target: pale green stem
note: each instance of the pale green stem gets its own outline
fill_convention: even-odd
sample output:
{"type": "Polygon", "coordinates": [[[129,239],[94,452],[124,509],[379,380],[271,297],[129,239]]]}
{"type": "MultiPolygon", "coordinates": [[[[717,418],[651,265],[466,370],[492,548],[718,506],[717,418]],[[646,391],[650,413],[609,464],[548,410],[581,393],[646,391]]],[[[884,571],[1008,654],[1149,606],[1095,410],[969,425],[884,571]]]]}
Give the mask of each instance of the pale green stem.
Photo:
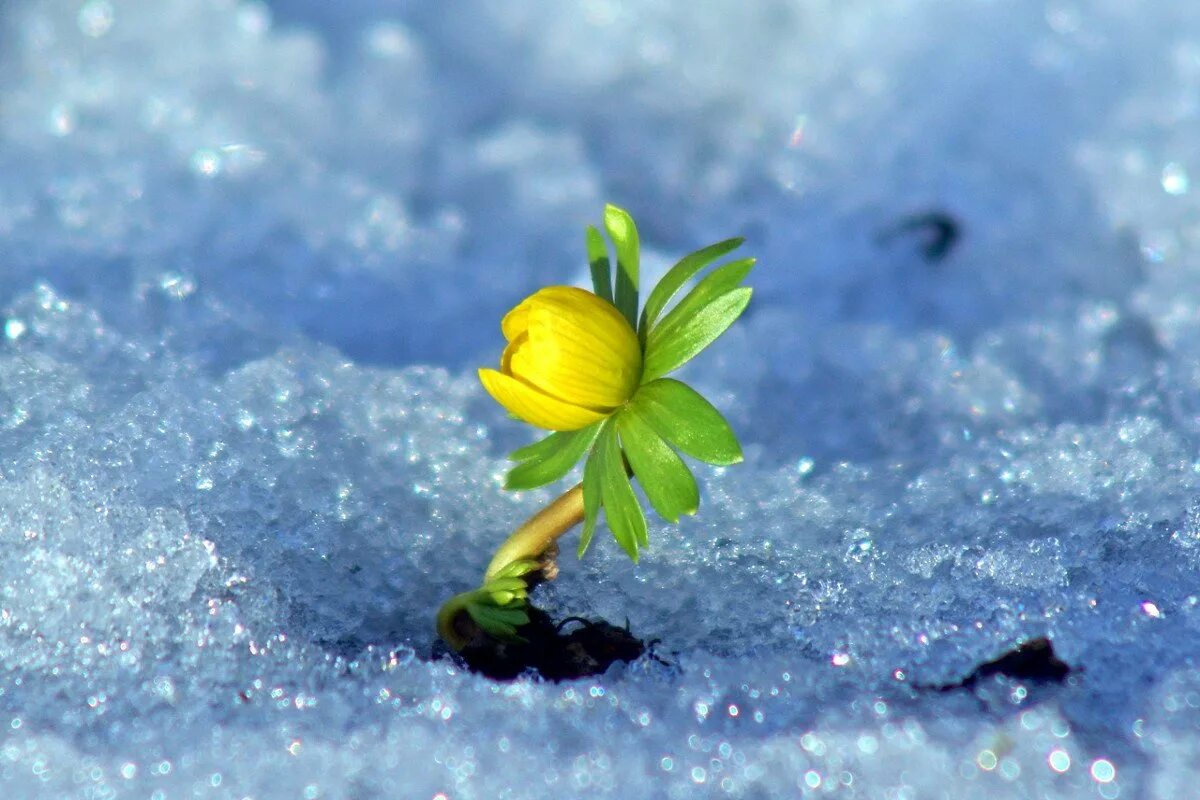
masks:
{"type": "MultiPolygon", "coordinates": [[[[584,519],[584,512],[582,484],[578,484],[529,519],[512,533],[500,546],[486,569],[483,581],[484,586],[509,564],[522,559],[538,560],[555,541],[584,519]]],[[[439,637],[456,651],[460,651],[470,643],[470,636],[463,630],[467,605],[477,590],[473,590],[455,596],[442,605],[437,614],[437,630],[439,637]]]]}
{"type": "Polygon", "coordinates": [[[542,556],[553,542],[583,520],[584,516],[583,491],[582,484],[578,484],[530,518],[512,533],[498,549],[486,569],[483,583],[489,582],[505,567],[517,560],[526,559],[536,560],[542,556]]]}

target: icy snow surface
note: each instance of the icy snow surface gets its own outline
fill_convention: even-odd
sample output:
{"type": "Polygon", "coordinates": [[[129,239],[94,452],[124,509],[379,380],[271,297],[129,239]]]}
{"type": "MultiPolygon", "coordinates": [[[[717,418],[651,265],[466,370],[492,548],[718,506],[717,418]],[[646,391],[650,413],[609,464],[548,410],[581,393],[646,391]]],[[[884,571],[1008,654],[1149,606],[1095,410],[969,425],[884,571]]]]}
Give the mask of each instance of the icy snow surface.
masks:
{"type": "Polygon", "coordinates": [[[706,3],[472,0],[457,3],[186,0],[2,0],[0,21],[0,798],[547,798],[552,797],[1189,798],[1200,788],[1200,201],[1188,178],[1200,171],[1200,4],[1119,0],[712,0],[706,3]],[[496,684],[431,657],[436,604],[476,581],[493,544],[552,494],[501,492],[506,451],[529,436],[483,396],[472,370],[497,359],[502,311],[540,284],[583,280],[582,230],[611,199],[640,219],[650,273],[688,249],[741,232],[760,261],[752,311],[687,374],[726,411],[747,444],[746,465],[701,472],[702,513],[677,527],[654,524],[651,548],[635,570],[607,539],[537,595],[548,611],[628,621],[660,654],[584,682],[496,684]],[[1075,671],[1062,685],[988,677],[969,689],[938,691],[1024,641],[1045,635],[1075,671]],[[949,219],[960,229],[943,253],[930,237],[949,219]]]}

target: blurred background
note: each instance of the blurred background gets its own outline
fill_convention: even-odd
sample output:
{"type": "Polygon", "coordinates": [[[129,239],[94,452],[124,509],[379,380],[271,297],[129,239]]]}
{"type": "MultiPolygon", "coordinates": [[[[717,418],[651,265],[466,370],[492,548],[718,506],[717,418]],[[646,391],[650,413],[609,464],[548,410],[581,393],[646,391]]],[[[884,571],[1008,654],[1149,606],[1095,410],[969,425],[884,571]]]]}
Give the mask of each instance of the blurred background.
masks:
{"type": "Polygon", "coordinates": [[[134,0],[77,3],[8,0],[2,9],[6,205],[0,210],[9,292],[19,275],[44,274],[73,294],[125,285],[162,264],[366,362],[464,364],[492,340],[487,321],[532,287],[580,273],[582,226],[609,200],[633,210],[649,246],[664,257],[732,233],[747,234],[770,269],[760,307],[803,308],[802,327],[846,320],[942,331],[968,345],[993,326],[1084,299],[1120,299],[1140,279],[1140,245],[1170,249],[1146,230],[1128,231],[1128,205],[1112,197],[1122,179],[1162,204],[1177,196],[1157,185],[1166,172],[1185,182],[1190,152],[1175,152],[1165,120],[1137,114],[1137,102],[1173,115],[1156,75],[1192,81],[1186,45],[1167,36],[1186,29],[1184,8],[1143,14],[1111,1],[1083,10],[1067,2],[764,2],[748,8],[718,0],[691,5],[607,2],[464,2],[451,12],[432,4],[404,2],[170,2],[150,15],[134,0]],[[1160,135],[1140,138],[1137,166],[1115,155],[1132,125],[1157,125],[1160,135]],[[954,245],[929,257],[939,219],[954,223],[954,245]]]}
{"type": "Polygon", "coordinates": [[[1184,797],[1196,786],[1200,558],[1200,206],[1189,179],[1200,167],[1200,4],[1053,0],[548,0],[429,3],[377,0],[0,0],[0,637],[1,785],[11,780],[29,796],[392,797],[539,797],[543,786],[642,796],[911,796],[1184,797]],[[583,231],[608,201],[629,209],[640,225],[647,283],[688,250],[737,234],[759,261],[747,316],[686,373],[728,416],[746,444],[745,466],[700,472],[705,507],[683,526],[654,525],[651,550],[635,570],[603,546],[538,595],[551,612],[597,614],[669,643],[671,664],[645,661],[581,689],[524,681],[502,690],[430,657],[432,610],[449,591],[471,584],[493,542],[549,495],[500,491],[505,451],[528,437],[481,394],[473,370],[498,358],[501,314],[543,284],[585,282],[583,231]],[[1050,637],[1075,677],[1047,688],[998,678],[978,692],[934,692],[1032,637],[1050,637]]]}
{"type": "MultiPolygon", "coordinates": [[[[970,357],[993,334],[1055,314],[1112,313],[1117,350],[1154,351],[1162,334],[1129,300],[1174,297],[1196,209],[1189,193],[1197,74],[1193,11],[1173,4],[1147,15],[1124,4],[980,0],[969,2],[707,2],[689,6],[599,1],[510,3],[469,0],[448,11],[425,3],[190,0],[148,6],[135,0],[9,0],[1,10],[0,127],[2,300],[44,280],[69,297],[121,306],[148,284],[198,288],[242,319],[256,317],[334,347],[361,364],[489,364],[497,341],[494,320],[521,297],[545,283],[583,281],[582,230],[608,200],[630,208],[642,227],[650,279],[680,253],[727,235],[745,234],[764,265],[752,314],[769,334],[762,415],[772,415],[777,396],[859,396],[879,383],[852,367],[869,337],[931,333],[970,357]]],[[[830,433],[829,414],[858,412],[825,408],[791,419],[818,455],[862,457],[862,418],[830,433]]],[[[1098,419],[1108,401],[1044,371],[1030,374],[1051,418],[1098,419]]],[[[231,335],[202,355],[219,368],[268,350],[231,335]]],[[[1034,341],[1019,360],[1046,352],[1047,343],[1034,341]]],[[[119,313],[113,324],[144,322],[144,315],[119,313]]]]}

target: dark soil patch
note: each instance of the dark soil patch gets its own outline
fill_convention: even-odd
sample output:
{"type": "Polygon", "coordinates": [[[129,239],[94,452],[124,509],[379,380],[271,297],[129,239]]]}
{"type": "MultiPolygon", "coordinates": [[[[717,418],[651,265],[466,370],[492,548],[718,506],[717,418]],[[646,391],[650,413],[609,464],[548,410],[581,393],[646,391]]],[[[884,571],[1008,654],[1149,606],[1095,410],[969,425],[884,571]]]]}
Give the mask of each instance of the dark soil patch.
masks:
{"type": "Polygon", "coordinates": [[[1063,683],[1073,673],[1079,671],[1057,657],[1050,639],[1039,637],[1023,643],[994,660],[981,664],[962,680],[954,683],[922,687],[939,691],[951,691],[961,689],[973,689],[983,682],[998,675],[1032,683],[1063,683]]]}
{"type": "Polygon", "coordinates": [[[631,633],[628,628],[615,626],[606,622],[570,617],[556,624],[545,612],[529,607],[530,623],[519,630],[524,641],[497,641],[481,635],[458,655],[470,670],[497,680],[510,680],[532,671],[544,679],[555,681],[576,679],[604,673],[617,661],[631,662],[648,652],[648,645],[631,633]]]}
{"type": "Polygon", "coordinates": [[[947,212],[939,210],[931,210],[926,212],[910,215],[878,237],[879,241],[885,243],[897,238],[912,237],[916,239],[923,258],[928,264],[938,265],[948,257],[962,237],[963,225],[959,220],[947,212]]]}

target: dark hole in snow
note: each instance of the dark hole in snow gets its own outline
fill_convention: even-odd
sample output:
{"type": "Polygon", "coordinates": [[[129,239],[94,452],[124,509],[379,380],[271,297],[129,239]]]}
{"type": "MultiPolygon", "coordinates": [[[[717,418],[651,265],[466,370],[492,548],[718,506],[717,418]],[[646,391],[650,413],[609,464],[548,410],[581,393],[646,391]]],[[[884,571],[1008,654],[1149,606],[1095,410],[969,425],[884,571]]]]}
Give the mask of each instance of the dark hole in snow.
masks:
{"type": "Polygon", "coordinates": [[[636,637],[625,627],[615,626],[607,622],[570,617],[556,624],[545,612],[529,607],[530,623],[519,630],[525,642],[502,642],[481,637],[458,655],[470,670],[497,680],[511,680],[532,670],[545,679],[555,681],[576,679],[604,673],[616,662],[632,662],[648,652],[649,645],[636,637]]]}
{"type": "Polygon", "coordinates": [[[938,264],[949,255],[962,235],[962,224],[953,216],[947,212],[935,210],[908,216],[892,227],[880,234],[879,240],[886,243],[898,238],[912,236],[918,238],[921,252],[925,261],[931,264],[938,264]]]}
{"type": "Polygon", "coordinates": [[[996,676],[1003,676],[1021,681],[1048,683],[1063,683],[1075,669],[1057,657],[1050,639],[1039,637],[1023,643],[999,657],[978,666],[960,682],[929,687],[941,691],[950,691],[958,689],[973,689],[983,681],[996,676]]]}

